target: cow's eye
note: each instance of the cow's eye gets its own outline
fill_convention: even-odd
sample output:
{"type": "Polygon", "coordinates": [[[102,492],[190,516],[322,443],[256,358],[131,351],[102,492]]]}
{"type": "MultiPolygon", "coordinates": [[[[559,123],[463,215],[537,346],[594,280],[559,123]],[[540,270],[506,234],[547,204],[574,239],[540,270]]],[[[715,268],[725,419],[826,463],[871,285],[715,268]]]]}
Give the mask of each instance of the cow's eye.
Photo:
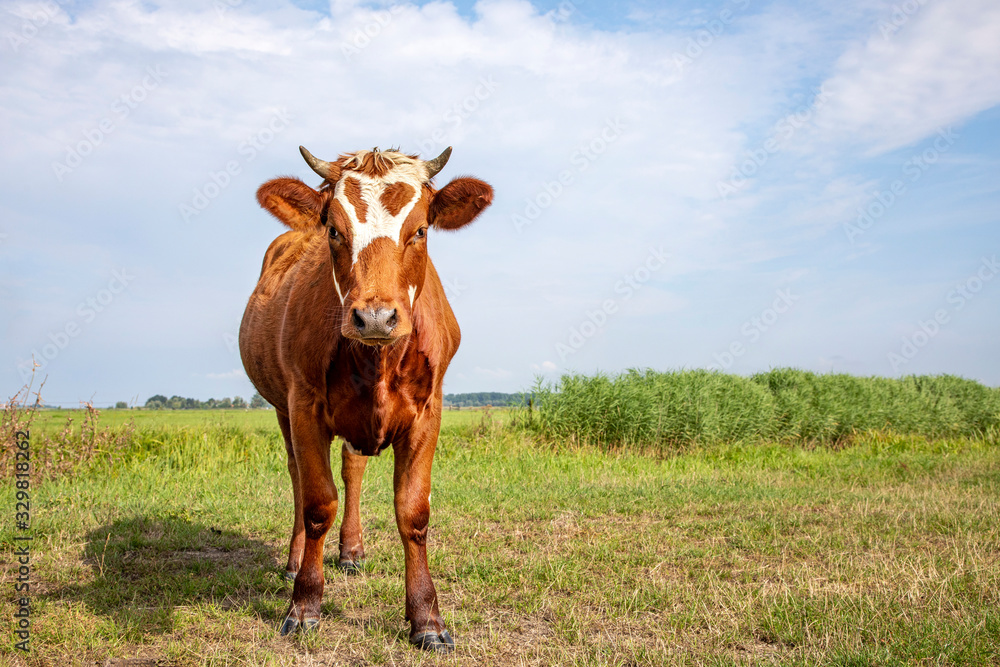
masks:
{"type": "Polygon", "coordinates": [[[425,238],[426,234],[426,228],[419,228],[415,234],[415,238],[425,238]]]}
{"type": "Polygon", "coordinates": [[[335,240],[339,240],[340,236],[339,232],[337,231],[335,227],[331,226],[329,229],[329,235],[330,239],[335,240]]]}

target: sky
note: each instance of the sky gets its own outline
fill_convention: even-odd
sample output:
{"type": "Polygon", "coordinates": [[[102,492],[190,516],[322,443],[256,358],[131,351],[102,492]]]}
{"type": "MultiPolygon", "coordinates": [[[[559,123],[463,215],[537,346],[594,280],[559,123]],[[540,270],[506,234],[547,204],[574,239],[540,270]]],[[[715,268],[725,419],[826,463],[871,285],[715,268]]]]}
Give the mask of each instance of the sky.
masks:
{"type": "Polygon", "coordinates": [[[494,185],[495,202],[474,224],[454,233],[431,231],[428,246],[464,335],[446,379],[445,392],[518,391],[569,372],[614,373],[630,368],[708,368],[746,375],[776,367],[883,376],[950,373],[1000,386],[1000,5],[993,0],[822,0],[811,3],[747,0],[704,2],[501,0],[420,3],[199,1],[2,1],[0,7],[0,391],[8,399],[28,380],[33,357],[49,404],[143,402],[154,394],[215,398],[254,393],[241,365],[235,336],[267,245],[284,230],[253,199],[262,182],[283,174],[319,184],[298,153],[300,143],[324,160],[363,148],[398,146],[428,159],[452,145],[455,153],[435,183],[470,174],[494,185]]]}

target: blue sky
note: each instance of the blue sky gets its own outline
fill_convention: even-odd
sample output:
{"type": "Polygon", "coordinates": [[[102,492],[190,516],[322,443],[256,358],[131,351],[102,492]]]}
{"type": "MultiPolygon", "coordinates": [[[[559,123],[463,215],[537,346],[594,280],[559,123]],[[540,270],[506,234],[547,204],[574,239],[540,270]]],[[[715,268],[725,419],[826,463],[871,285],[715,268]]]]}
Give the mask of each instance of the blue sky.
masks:
{"type": "Polygon", "coordinates": [[[317,184],[296,150],[301,143],[321,158],[376,145],[435,155],[450,144],[455,154],[437,182],[470,173],[495,185],[495,204],[472,226],[454,234],[432,234],[429,247],[463,328],[463,343],[446,380],[446,391],[516,391],[564,372],[713,367],[744,374],[779,366],[861,374],[954,373],[1000,386],[1000,267],[1000,7],[993,0],[798,3],[727,0],[709,3],[516,1],[394,4],[219,1],[211,2],[6,2],[0,9],[0,113],[5,147],[0,157],[0,379],[8,397],[21,386],[34,353],[51,403],[143,401],[155,392],[203,398],[252,394],[234,343],[239,321],[268,244],[283,228],[255,205],[254,192],[269,177],[291,174],[317,184]]]}

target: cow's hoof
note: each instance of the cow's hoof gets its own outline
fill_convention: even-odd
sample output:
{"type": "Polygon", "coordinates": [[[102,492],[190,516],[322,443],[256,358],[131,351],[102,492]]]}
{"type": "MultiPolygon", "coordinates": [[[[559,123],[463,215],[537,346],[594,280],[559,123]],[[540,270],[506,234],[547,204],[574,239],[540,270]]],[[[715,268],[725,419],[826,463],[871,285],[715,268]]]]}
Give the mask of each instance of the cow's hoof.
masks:
{"type": "Polygon", "coordinates": [[[443,630],[440,634],[432,631],[425,631],[418,634],[410,639],[411,644],[421,649],[444,653],[453,651],[455,646],[454,641],[447,630],[443,630]]]}
{"type": "Polygon", "coordinates": [[[280,629],[280,636],[286,636],[292,634],[296,631],[299,625],[299,620],[290,616],[284,621],[280,629]]]}
{"type": "Polygon", "coordinates": [[[358,575],[363,571],[364,565],[364,560],[357,561],[351,560],[340,560],[337,565],[338,569],[349,575],[358,575]]]}
{"type": "Polygon", "coordinates": [[[287,569],[284,573],[284,579],[288,581],[294,581],[297,575],[297,572],[293,571],[287,571],[287,569]]]}
{"type": "Polygon", "coordinates": [[[308,617],[301,621],[289,615],[283,623],[280,630],[280,635],[283,636],[294,634],[297,629],[301,628],[302,633],[308,633],[314,630],[319,626],[320,620],[318,617],[308,617]]]}

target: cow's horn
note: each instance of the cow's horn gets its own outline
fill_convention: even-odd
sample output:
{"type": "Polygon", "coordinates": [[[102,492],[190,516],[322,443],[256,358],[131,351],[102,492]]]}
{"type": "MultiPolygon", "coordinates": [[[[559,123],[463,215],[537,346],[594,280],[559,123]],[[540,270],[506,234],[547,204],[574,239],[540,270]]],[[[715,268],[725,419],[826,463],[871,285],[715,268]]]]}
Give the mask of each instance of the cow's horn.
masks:
{"type": "Polygon", "coordinates": [[[334,172],[333,165],[330,163],[314,157],[304,146],[299,147],[300,152],[307,163],[316,173],[325,179],[329,179],[334,172]]]}
{"type": "Polygon", "coordinates": [[[428,180],[432,178],[441,171],[448,161],[452,151],[452,147],[449,146],[437,157],[432,160],[425,162],[428,172],[428,180]]]}

